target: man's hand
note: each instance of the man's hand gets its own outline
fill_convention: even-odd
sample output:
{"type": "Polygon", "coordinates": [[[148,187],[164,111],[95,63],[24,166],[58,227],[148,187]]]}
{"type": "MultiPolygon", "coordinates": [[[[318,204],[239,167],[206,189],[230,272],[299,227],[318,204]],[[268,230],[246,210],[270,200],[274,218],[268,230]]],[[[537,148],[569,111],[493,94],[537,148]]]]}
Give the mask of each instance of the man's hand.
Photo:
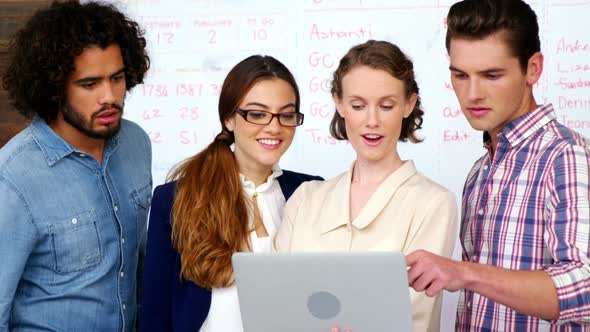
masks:
{"type": "Polygon", "coordinates": [[[408,269],[408,278],[409,286],[420,292],[424,291],[427,295],[432,297],[438,295],[443,289],[453,292],[465,288],[464,273],[464,269],[461,262],[454,261],[444,257],[422,250],[418,250],[411,253],[406,256],[406,262],[408,269]]]}

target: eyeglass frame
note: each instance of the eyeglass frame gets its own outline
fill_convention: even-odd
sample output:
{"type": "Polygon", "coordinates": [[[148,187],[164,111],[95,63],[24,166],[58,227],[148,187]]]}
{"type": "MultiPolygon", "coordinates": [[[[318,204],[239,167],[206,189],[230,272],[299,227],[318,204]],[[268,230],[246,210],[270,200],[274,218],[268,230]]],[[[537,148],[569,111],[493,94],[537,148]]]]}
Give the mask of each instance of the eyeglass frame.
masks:
{"type": "Polygon", "coordinates": [[[274,113],[268,111],[262,110],[245,110],[240,108],[236,108],[235,112],[243,117],[246,122],[258,125],[267,125],[271,123],[276,116],[278,121],[281,126],[293,128],[302,125],[304,121],[304,114],[299,112],[274,113]],[[266,124],[252,122],[247,119],[248,112],[260,112],[270,114],[271,116],[270,120],[266,124]],[[296,114],[300,120],[300,123],[293,125],[284,125],[281,121],[281,116],[286,114],[296,114]]]}

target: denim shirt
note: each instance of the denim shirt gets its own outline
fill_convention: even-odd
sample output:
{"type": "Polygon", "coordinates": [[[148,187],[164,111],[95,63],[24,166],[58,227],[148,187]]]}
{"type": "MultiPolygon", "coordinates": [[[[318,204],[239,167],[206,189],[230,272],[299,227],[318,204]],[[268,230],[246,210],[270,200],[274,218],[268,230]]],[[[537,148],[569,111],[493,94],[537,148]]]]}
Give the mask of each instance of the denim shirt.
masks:
{"type": "Polygon", "coordinates": [[[138,281],[145,244],[147,215],[151,194],[151,149],[148,137],[140,127],[130,121],[122,120],[120,133],[106,142],[102,165],[91,156],[76,150],[62,139],[40,118],[35,118],[30,126],[16,136],[0,150],[0,324],[0,331],[135,331],[138,281]]]}

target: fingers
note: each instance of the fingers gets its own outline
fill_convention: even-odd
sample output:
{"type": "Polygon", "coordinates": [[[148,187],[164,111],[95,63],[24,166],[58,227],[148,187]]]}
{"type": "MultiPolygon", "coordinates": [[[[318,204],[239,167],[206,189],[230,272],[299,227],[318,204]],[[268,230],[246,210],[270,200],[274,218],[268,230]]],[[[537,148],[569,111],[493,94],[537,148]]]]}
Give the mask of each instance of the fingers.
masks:
{"type": "Polygon", "coordinates": [[[408,266],[412,266],[417,262],[419,261],[421,256],[423,255],[425,251],[423,250],[416,250],[406,256],[406,265],[408,266]]]}
{"type": "MultiPolygon", "coordinates": [[[[426,267],[429,264],[423,264],[421,260],[417,260],[413,262],[413,263],[409,268],[407,272],[408,280],[408,284],[410,287],[414,287],[414,285],[418,279],[422,276],[425,271],[426,267]]],[[[412,257],[409,257],[412,259],[416,257],[416,256],[412,257]]],[[[414,253],[410,254],[413,255],[414,253]]]]}
{"type": "Polygon", "coordinates": [[[417,279],[422,275],[422,271],[419,270],[419,267],[412,267],[407,271],[408,277],[408,284],[410,287],[414,287],[414,285],[417,279]]]}
{"type": "Polygon", "coordinates": [[[432,297],[438,295],[443,290],[455,291],[457,289],[462,288],[461,284],[457,284],[462,280],[457,268],[457,263],[449,259],[429,253],[423,257],[408,270],[408,280],[409,286],[419,292],[425,291],[427,295],[432,297]]]}
{"type": "MultiPolygon", "coordinates": [[[[408,270],[408,285],[419,292],[429,289],[432,294],[440,292],[440,279],[442,276],[438,263],[438,256],[423,250],[418,250],[408,255],[407,260],[411,265],[408,270]]],[[[427,295],[432,296],[428,292],[427,295]]]]}
{"type": "Polygon", "coordinates": [[[408,285],[412,288],[417,278],[418,279],[423,273],[423,268],[424,264],[420,264],[422,260],[422,258],[427,252],[420,250],[416,250],[406,256],[406,260],[408,279],[408,285]]]}
{"type": "Polygon", "coordinates": [[[420,274],[413,282],[411,286],[412,287],[417,291],[419,292],[423,291],[427,288],[428,288],[430,284],[434,282],[437,276],[433,274],[431,270],[427,270],[420,274]]]}
{"type": "Polygon", "coordinates": [[[430,297],[434,297],[441,293],[444,288],[444,283],[439,280],[435,280],[429,285],[425,291],[426,295],[430,297]]]}

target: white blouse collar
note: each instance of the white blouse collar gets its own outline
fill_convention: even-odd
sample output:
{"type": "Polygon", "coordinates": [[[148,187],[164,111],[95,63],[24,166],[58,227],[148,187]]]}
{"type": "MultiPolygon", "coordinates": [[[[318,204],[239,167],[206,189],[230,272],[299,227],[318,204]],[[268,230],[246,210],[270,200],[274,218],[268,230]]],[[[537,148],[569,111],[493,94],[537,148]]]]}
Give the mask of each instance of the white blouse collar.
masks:
{"type": "Polygon", "coordinates": [[[247,193],[252,194],[255,192],[264,192],[268,190],[273,184],[276,178],[280,176],[283,173],[278,164],[272,165],[272,172],[267,179],[266,182],[257,187],[256,187],[254,182],[246,179],[244,175],[240,173],[240,178],[243,188],[247,193]]]}

